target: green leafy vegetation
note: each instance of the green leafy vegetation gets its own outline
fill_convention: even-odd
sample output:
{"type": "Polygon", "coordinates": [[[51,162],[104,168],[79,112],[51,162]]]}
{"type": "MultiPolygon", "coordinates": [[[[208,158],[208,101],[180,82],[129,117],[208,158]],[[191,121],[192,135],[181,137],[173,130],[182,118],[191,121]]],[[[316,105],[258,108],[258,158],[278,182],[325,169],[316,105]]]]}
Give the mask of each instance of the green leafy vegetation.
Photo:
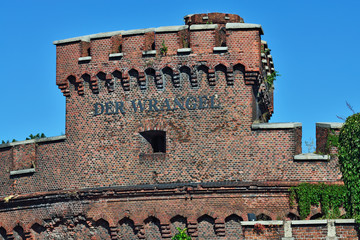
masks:
{"type": "Polygon", "coordinates": [[[165,56],[167,54],[168,48],[165,44],[165,42],[163,39],[162,43],[162,47],[160,48],[160,52],[162,56],[165,56]]]}
{"type": "Polygon", "coordinates": [[[186,230],[188,229],[186,228],[182,229],[178,227],[177,226],[178,233],[170,239],[175,240],[191,240],[191,237],[187,235],[186,230]]]}
{"type": "Polygon", "coordinates": [[[341,185],[312,184],[306,183],[302,183],[295,187],[290,187],[290,206],[293,207],[296,199],[298,203],[298,208],[301,219],[305,219],[310,214],[310,210],[311,206],[319,206],[321,203],[321,210],[325,218],[340,218],[340,212],[339,208],[345,204],[346,200],[346,190],[345,186],[341,185]]]}
{"type": "MultiPolygon", "coordinates": [[[[29,137],[26,138],[26,140],[35,139],[46,138],[45,134],[43,133],[37,133],[36,135],[30,134],[29,137]]],[[[1,144],[5,144],[11,142],[8,140],[3,140],[2,139],[1,144]]],[[[17,140],[13,139],[12,142],[17,142],[17,140]]]]}
{"type": "MultiPolygon", "coordinates": [[[[1,144],[5,144],[11,142],[9,140],[3,141],[5,140],[2,140],[1,144]]],[[[12,142],[16,142],[18,140],[13,139],[12,142]]]]}
{"type": "Polygon", "coordinates": [[[360,219],[360,155],[360,113],[356,113],[348,117],[345,122],[341,130],[339,135],[338,148],[338,155],[340,167],[343,176],[343,180],[346,188],[346,197],[345,208],[347,212],[347,217],[353,217],[359,221],[360,219]]]}
{"type": "Polygon", "coordinates": [[[333,147],[337,147],[338,149],[339,145],[339,135],[336,134],[334,130],[331,130],[331,132],[329,132],[327,139],[325,150],[328,154],[330,152],[330,148],[333,147]]]}
{"type": "Polygon", "coordinates": [[[271,50],[268,48],[265,49],[265,51],[262,47],[261,53],[268,54],[269,54],[271,50]]]}
{"type": "Polygon", "coordinates": [[[266,82],[268,83],[269,87],[272,87],[274,83],[274,81],[275,81],[277,77],[282,76],[277,72],[279,71],[275,71],[273,72],[268,76],[266,78],[266,82]]]}
{"type": "Polygon", "coordinates": [[[46,138],[46,137],[44,133],[39,134],[41,133],[39,133],[35,135],[31,134],[30,133],[29,137],[26,138],[26,140],[35,139],[46,138]]]}

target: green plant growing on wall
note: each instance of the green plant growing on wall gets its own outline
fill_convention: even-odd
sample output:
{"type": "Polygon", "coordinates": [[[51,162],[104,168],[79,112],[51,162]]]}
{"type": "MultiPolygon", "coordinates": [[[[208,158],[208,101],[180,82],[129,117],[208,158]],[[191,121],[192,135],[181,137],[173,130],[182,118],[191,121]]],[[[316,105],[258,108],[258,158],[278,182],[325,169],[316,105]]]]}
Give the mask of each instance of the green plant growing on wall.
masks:
{"type": "Polygon", "coordinates": [[[168,48],[165,44],[165,42],[163,39],[162,43],[162,47],[160,48],[160,52],[162,56],[165,56],[167,54],[168,48]]]}
{"type": "Polygon", "coordinates": [[[270,88],[273,87],[274,81],[278,78],[276,77],[282,76],[277,72],[279,71],[275,71],[273,72],[268,76],[267,76],[265,81],[266,81],[270,88]]]}
{"type": "Polygon", "coordinates": [[[176,228],[178,231],[178,233],[170,239],[175,240],[191,240],[191,237],[187,235],[186,230],[188,229],[186,228],[182,229],[178,227],[176,228]]]}
{"type": "Polygon", "coordinates": [[[26,138],[26,140],[35,139],[46,138],[46,137],[44,133],[39,134],[41,133],[39,133],[35,135],[31,134],[30,133],[29,137],[26,138]]]}
{"type": "Polygon", "coordinates": [[[262,53],[266,54],[270,53],[271,50],[268,48],[264,49],[266,50],[262,49],[261,52],[262,53]]]}
{"type": "Polygon", "coordinates": [[[360,219],[360,155],[360,113],[356,113],[348,117],[340,131],[338,145],[338,154],[340,169],[342,173],[342,177],[346,188],[346,198],[345,207],[348,217],[353,217],[359,221],[360,219]]]}
{"type": "MultiPolygon", "coordinates": [[[[2,140],[1,144],[5,144],[11,142],[8,140],[6,141],[2,140]]],[[[18,140],[13,139],[12,142],[16,142],[18,140]]]]}
{"type": "MultiPolygon", "coordinates": [[[[334,130],[332,130],[328,133],[327,140],[325,147],[325,151],[326,153],[330,153],[331,146],[332,147],[337,147],[338,149],[339,145],[339,135],[336,134],[334,130]]],[[[335,155],[337,155],[336,153],[335,155]]]]}
{"type": "Polygon", "coordinates": [[[340,207],[346,203],[346,190],[345,186],[341,185],[312,184],[306,183],[302,183],[295,187],[290,187],[290,206],[294,207],[295,200],[297,200],[299,213],[301,219],[305,219],[310,213],[311,206],[319,206],[321,203],[321,210],[325,218],[340,218],[340,207]]]}

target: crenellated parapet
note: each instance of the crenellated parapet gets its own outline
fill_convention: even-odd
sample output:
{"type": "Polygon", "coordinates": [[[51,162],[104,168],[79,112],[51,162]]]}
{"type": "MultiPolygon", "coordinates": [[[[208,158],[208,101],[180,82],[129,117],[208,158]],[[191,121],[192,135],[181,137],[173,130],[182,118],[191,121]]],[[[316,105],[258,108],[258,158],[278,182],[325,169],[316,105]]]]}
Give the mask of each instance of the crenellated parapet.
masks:
{"type": "Polygon", "coordinates": [[[263,62],[263,53],[265,46],[261,39],[263,33],[261,25],[244,23],[242,18],[234,14],[213,13],[189,15],[185,17],[185,25],[123,31],[96,34],[57,41],[53,42],[57,47],[57,84],[64,96],[69,97],[74,94],[84,95],[86,91],[93,94],[104,92],[110,93],[120,91],[127,93],[136,91],[140,93],[153,88],[158,91],[183,91],[184,88],[198,90],[219,85],[226,86],[234,86],[235,79],[239,79],[235,75],[240,73],[245,85],[254,85],[253,94],[261,112],[257,118],[262,122],[269,120],[273,111],[272,90],[266,83],[265,78],[272,70],[264,71],[266,67],[263,62]]]}
{"type": "MultiPolygon", "coordinates": [[[[209,68],[213,70],[217,62],[225,62],[233,65],[240,63],[245,66],[246,71],[260,71],[260,50],[261,46],[260,39],[262,32],[261,26],[257,24],[233,23],[228,23],[222,27],[218,24],[194,24],[190,26],[186,25],[124,31],[97,34],[62,40],[53,42],[57,47],[57,84],[60,86],[67,84],[67,78],[70,73],[74,73],[78,77],[86,71],[91,70],[94,75],[101,65],[115,66],[127,71],[133,68],[138,68],[144,70],[150,66],[160,69],[167,65],[172,64],[175,66],[183,65],[190,66],[199,65],[200,62],[206,62],[209,68]],[[248,59],[243,56],[246,51],[251,49],[251,53],[248,59]],[[239,39],[237,35],[241,36],[245,39],[239,39]]],[[[109,74],[112,69],[107,70],[109,74]]]]}

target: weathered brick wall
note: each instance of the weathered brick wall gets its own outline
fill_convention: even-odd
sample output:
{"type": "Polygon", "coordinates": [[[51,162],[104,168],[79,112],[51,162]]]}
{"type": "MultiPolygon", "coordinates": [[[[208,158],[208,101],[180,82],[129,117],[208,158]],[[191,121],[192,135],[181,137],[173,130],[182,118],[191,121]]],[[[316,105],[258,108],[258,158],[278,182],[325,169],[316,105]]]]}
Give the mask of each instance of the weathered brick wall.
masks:
{"type": "MultiPolygon", "coordinates": [[[[194,239],[213,239],[224,240],[247,239],[280,239],[290,236],[293,240],[308,239],[318,240],[336,236],[340,239],[358,239],[357,226],[354,220],[335,220],[334,231],[330,229],[326,220],[290,221],[291,229],[285,230],[284,221],[272,221],[246,222],[239,215],[223,213],[226,218],[219,217],[210,209],[209,214],[197,215],[189,215],[185,212],[170,218],[157,212],[152,212],[150,216],[133,211],[129,207],[132,203],[126,204],[127,212],[117,212],[113,209],[122,209],[124,202],[107,201],[108,206],[104,208],[104,203],[95,203],[71,201],[64,203],[49,204],[47,208],[18,210],[15,214],[11,214],[12,222],[4,226],[4,219],[0,218],[0,239],[150,239],[168,239],[176,233],[175,227],[188,228],[188,234],[194,239]],[[84,209],[98,212],[97,216],[92,212],[84,213],[84,209]],[[255,223],[263,227],[260,231],[256,229],[255,223]],[[33,215],[42,216],[44,220],[38,218],[32,219],[33,215]],[[103,209],[101,213],[99,206],[103,209]]],[[[163,205],[163,212],[167,210],[170,205],[163,205]]]]}
{"type": "MultiPolygon", "coordinates": [[[[265,66],[261,60],[261,29],[257,27],[242,29],[227,29],[220,39],[219,28],[226,26],[224,22],[216,22],[220,15],[208,15],[214,23],[198,27],[194,24],[203,21],[203,16],[191,18],[191,28],[181,27],[177,30],[155,32],[151,29],[131,33],[123,32],[112,36],[87,38],[57,44],[57,65],[56,82],[66,99],[66,139],[22,145],[1,145],[0,158],[3,162],[0,168],[1,191],[0,236],[46,239],[78,239],[81,234],[83,238],[96,239],[124,238],[131,239],[165,239],[174,234],[177,226],[189,228],[189,234],[200,239],[254,239],[260,239],[249,226],[241,226],[240,222],[247,219],[247,213],[263,214],[272,219],[284,219],[290,214],[287,188],[305,181],[339,183],[341,178],[336,158],[326,161],[294,161],[294,155],[301,153],[301,127],[262,129],[251,128],[254,122],[266,121],[273,113],[272,91],[264,81],[265,66]],[[153,153],[152,145],[142,133],[150,130],[166,132],[166,152],[153,153]],[[10,171],[33,167],[35,171],[24,175],[10,175],[10,171]],[[193,52],[177,54],[178,49],[184,47],[184,38],[188,41],[193,52]],[[227,50],[214,53],[213,47],[218,47],[220,40],[226,42],[227,50]],[[154,42],[156,55],[143,55],[143,51],[152,50],[154,42]],[[160,50],[163,42],[169,48],[165,55],[161,55],[160,50]],[[120,44],[123,57],[108,57],[112,53],[118,53],[120,44]],[[85,60],[79,61],[79,57],[89,57],[85,60]],[[143,110],[139,105],[139,101],[145,106],[143,110]]],[[[267,239],[274,239],[283,234],[281,229],[274,227],[266,230],[267,239]]],[[[351,228],[338,229],[344,235],[353,234],[351,228]]],[[[243,20],[229,14],[229,20],[238,22],[243,20]]],[[[294,230],[294,235],[299,234],[303,229],[294,230]]]]}
{"type": "Polygon", "coordinates": [[[348,224],[345,224],[341,225],[337,225],[336,228],[337,235],[339,240],[346,239],[359,239],[358,227],[356,225],[348,224]]]}

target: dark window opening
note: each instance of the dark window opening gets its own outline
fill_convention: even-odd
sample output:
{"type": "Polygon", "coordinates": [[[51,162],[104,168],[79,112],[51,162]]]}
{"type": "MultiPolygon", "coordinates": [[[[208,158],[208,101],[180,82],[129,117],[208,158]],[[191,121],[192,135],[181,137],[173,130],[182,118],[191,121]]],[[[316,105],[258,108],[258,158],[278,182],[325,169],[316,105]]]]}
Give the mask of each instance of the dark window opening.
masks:
{"type": "Polygon", "coordinates": [[[151,50],[155,50],[155,42],[153,42],[151,46],[151,50]]]}
{"type": "Polygon", "coordinates": [[[90,46],[87,50],[87,54],[89,54],[86,56],[91,56],[91,51],[90,46]]]}
{"type": "Polygon", "coordinates": [[[224,27],[220,29],[220,45],[221,47],[225,47],[227,46],[226,43],[226,30],[224,27]]]}
{"type": "Polygon", "coordinates": [[[166,151],[166,131],[152,130],[150,131],[145,131],[140,133],[151,145],[154,153],[161,153],[159,152],[165,153],[166,151]]]}

